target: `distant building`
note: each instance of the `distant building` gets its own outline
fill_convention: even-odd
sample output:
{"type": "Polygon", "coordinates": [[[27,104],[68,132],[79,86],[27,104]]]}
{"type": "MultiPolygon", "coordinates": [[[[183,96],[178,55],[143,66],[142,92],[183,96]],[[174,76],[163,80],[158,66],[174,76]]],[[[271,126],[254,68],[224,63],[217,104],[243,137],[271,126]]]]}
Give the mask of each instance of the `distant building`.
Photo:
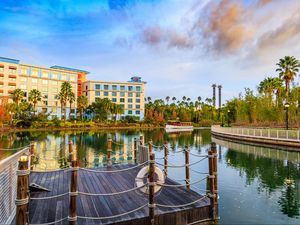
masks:
{"type": "Polygon", "coordinates": [[[141,77],[132,77],[130,81],[126,82],[102,81],[87,81],[83,83],[83,92],[87,97],[90,104],[98,98],[108,98],[114,103],[121,105],[124,109],[124,114],[120,116],[120,120],[121,119],[128,115],[132,116],[136,116],[143,120],[144,116],[144,109],[145,101],[144,103],[145,82],[141,81],[141,77]]]}
{"type": "MultiPolygon", "coordinates": [[[[56,97],[60,90],[61,85],[64,81],[68,81],[71,83],[76,101],[78,96],[83,94],[87,96],[90,104],[98,97],[111,99],[115,103],[123,105],[125,112],[125,114],[121,116],[132,115],[138,116],[142,120],[144,116],[144,86],[145,82],[142,82],[140,77],[132,77],[129,82],[87,81],[87,75],[89,72],[82,70],[58,66],[53,66],[49,68],[38,66],[25,64],[21,64],[19,60],[1,57],[0,58],[0,97],[4,96],[8,96],[17,88],[23,90],[25,94],[24,99],[28,99],[28,95],[31,90],[34,89],[41,91],[43,100],[38,103],[37,108],[38,112],[50,113],[50,117],[58,116],[58,118],[62,118],[64,114],[59,101],[56,97]]],[[[68,116],[71,110],[71,116],[76,117],[76,110],[77,104],[75,100],[70,110],[69,104],[66,107],[66,115],[68,116]]]]}

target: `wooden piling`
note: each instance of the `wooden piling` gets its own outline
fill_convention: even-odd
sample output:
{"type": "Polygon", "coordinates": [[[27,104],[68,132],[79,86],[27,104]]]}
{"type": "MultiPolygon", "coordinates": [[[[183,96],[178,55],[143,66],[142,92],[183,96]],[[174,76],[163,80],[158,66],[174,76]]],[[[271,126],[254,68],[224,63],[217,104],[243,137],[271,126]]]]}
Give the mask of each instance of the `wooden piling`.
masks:
{"type": "Polygon", "coordinates": [[[186,180],[186,184],[187,184],[186,186],[189,190],[190,188],[190,168],[189,163],[190,165],[189,154],[189,150],[188,146],[185,146],[185,166],[186,180]]]}
{"type": "Polygon", "coordinates": [[[210,200],[210,215],[213,220],[216,218],[215,205],[215,201],[214,184],[214,180],[215,182],[214,175],[214,167],[213,169],[214,162],[214,158],[212,150],[210,150],[208,151],[209,169],[209,184],[210,196],[209,194],[210,200]]]}
{"type": "Polygon", "coordinates": [[[213,158],[213,167],[214,183],[214,193],[216,194],[215,203],[216,204],[218,204],[218,182],[217,169],[218,171],[217,166],[217,154],[216,143],[214,142],[212,142],[211,146],[211,150],[212,152],[214,157],[213,158]]]}
{"type": "Polygon", "coordinates": [[[140,145],[143,146],[144,146],[144,136],[142,135],[140,135],[140,145]]]}
{"type": "Polygon", "coordinates": [[[163,144],[164,148],[164,174],[166,178],[168,174],[168,146],[167,142],[164,142],[164,146],[163,144]]]}
{"type": "Polygon", "coordinates": [[[134,147],[133,152],[134,158],[134,162],[137,163],[137,140],[138,139],[134,138],[134,147]]]}
{"type": "Polygon", "coordinates": [[[77,189],[78,184],[77,182],[78,168],[78,164],[77,160],[72,160],[71,164],[72,168],[71,173],[70,194],[69,213],[69,218],[68,216],[69,224],[70,225],[76,225],[77,219],[77,215],[76,208],[77,204],[76,202],[76,198],[78,194],[77,189]]]}
{"type": "Polygon", "coordinates": [[[35,165],[33,165],[35,158],[34,142],[32,140],[30,143],[30,170],[33,170],[33,166],[35,165]]]}
{"type": "Polygon", "coordinates": [[[30,170],[28,170],[28,156],[26,155],[22,155],[19,160],[17,174],[17,196],[15,201],[16,207],[16,225],[26,225],[28,221],[28,213],[27,215],[28,209],[28,205],[29,197],[28,199],[29,182],[29,178],[30,170]]]}
{"type": "Polygon", "coordinates": [[[110,138],[108,138],[107,149],[107,166],[110,166],[111,164],[111,159],[112,145],[112,139],[110,138]]]}
{"type": "Polygon", "coordinates": [[[152,140],[150,140],[148,144],[148,151],[149,157],[152,153],[153,149],[152,146],[153,148],[152,144],[152,140]]]}
{"type": "Polygon", "coordinates": [[[153,225],[154,225],[155,208],[154,203],[154,190],[155,186],[154,182],[155,168],[155,156],[152,152],[150,155],[149,172],[149,216],[150,224],[153,225]]]}
{"type": "Polygon", "coordinates": [[[72,140],[69,140],[68,148],[69,154],[69,161],[70,163],[73,159],[74,160],[73,146],[72,148],[73,143],[72,140]]]}

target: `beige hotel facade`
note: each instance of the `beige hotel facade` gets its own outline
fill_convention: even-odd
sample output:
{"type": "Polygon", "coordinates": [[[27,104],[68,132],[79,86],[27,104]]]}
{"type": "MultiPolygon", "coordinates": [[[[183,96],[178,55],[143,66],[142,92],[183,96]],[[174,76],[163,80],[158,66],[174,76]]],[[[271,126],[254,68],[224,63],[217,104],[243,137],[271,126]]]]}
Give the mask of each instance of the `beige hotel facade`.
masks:
{"type": "MultiPolygon", "coordinates": [[[[133,77],[127,82],[101,81],[93,81],[87,80],[88,71],[58,66],[53,66],[49,68],[40,66],[25,64],[21,64],[19,60],[4,57],[0,57],[0,97],[10,97],[13,92],[16,88],[20,88],[25,93],[24,98],[28,100],[28,94],[33,89],[39,90],[42,94],[42,100],[38,103],[37,108],[38,112],[42,112],[49,113],[52,118],[56,116],[61,119],[64,113],[61,110],[60,102],[56,97],[60,90],[61,84],[66,81],[70,82],[76,98],[81,95],[87,95],[89,105],[98,98],[108,98],[113,102],[121,105],[124,109],[124,114],[119,116],[121,118],[130,115],[139,117],[140,119],[144,119],[144,103],[145,82],[141,81],[141,77],[133,77]]],[[[76,109],[77,105],[76,101],[72,105],[71,110],[68,103],[66,109],[67,117],[71,111],[71,116],[76,117],[77,114],[76,109]]]]}

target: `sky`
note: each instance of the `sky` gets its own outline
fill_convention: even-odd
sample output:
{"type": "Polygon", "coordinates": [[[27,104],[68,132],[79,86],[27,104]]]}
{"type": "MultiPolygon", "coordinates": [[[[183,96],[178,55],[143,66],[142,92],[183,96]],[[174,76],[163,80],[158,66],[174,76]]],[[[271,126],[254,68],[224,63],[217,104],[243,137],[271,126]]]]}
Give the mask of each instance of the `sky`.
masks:
{"type": "MultiPolygon", "coordinates": [[[[203,99],[212,97],[212,90],[211,85],[215,83],[223,86],[223,102],[236,96],[247,87],[255,89],[259,82],[267,76],[278,76],[276,72],[276,63],[286,55],[293,55],[300,60],[300,0],[294,0],[75,0],[24,0],[20,1],[10,0],[0,0],[0,56],[18,59],[23,63],[44,66],[60,65],[89,71],[89,80],[128,81],[131,76],[141,76],[146,83],[146,96],[150,96],[154,99],[168,96],[180,98],[186,96],[194,100],[200,95],[203,99]]],[[[295,82],[300,82],[298,77],[295,82]]]]}

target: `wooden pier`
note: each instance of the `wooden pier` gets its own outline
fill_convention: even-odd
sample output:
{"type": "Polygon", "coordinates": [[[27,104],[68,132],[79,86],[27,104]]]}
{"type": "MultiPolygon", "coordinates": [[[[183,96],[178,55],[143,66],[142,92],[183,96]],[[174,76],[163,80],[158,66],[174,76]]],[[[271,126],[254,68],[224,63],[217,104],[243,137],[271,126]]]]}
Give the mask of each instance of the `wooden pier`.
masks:
{"type": "MultiPolygon", "coordinates": [[[[177,165],[168,165],[168,154],[166,142],[163,146],[165,150],[164,164],[156,163],[151,140],[148,147],[134,143],[135,150],[139,156],[135,163],[130,165],[111,165],[108,156],[108,166],[99,168],[78,168],[76,158],[72,150],[72,143],[69,144],[71,167],[66,169],[60,169],[52,171],[30,171],[31,166],[21,167],[17,170],[18,180],[17,194],[16,205],[16,216],[12,224],[24,225],[29,224],[56,224],[83,225],[87,224],[124,225],[202,225],[217,223],[218,218],[217,162],[216,147],[213,142],[208,155],[199,156],[200,160],[190,164],[188,157],[190,153],[188,145],[184,150],[186,159],[185,164],[181,166],[177,165]],[[165,168],[171,167],[182,168],[186,170],[186,178],[183,184],[167,178],[167,171],[161,172],[164,176],[164,181],[161,183],[157,170],[158,166],[165,168]],[[199,180],[190,182],[189,167],[206,159],[209,163],[208,173],[199,173],[199,180]],[[200,194],[190,189],[191,185],[207,181],[207,188],[200,194]],[[50,191],[30,191],[29,195],[23,191],[32,183],[39,185],[50,191]],[[148,176],[142,178],[144,186],[137,186],[137,177],[143,167],[147,172],[148,176]],[[146,154],[149,156],[140,156],[146,154]]],[[[26,155],[24,155],[19,165],[26,165],[26,155]]],[[[108,145],[110,151],[112,143],[110,139],[108,145]]]]}

